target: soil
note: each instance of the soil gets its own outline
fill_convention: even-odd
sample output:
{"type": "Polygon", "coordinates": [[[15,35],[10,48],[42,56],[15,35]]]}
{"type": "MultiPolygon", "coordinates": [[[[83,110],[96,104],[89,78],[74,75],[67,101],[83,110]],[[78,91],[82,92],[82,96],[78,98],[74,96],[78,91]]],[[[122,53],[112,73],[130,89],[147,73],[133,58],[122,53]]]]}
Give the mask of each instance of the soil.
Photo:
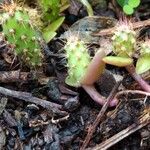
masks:
{"type": "MultiPolygon", "coordinates": [[[[81,88],[75,88],[65,84],[65,79],[67,75],[67,70],[66,65],[67,61],[64,56],[63,46],[67,37],[67,32],[71,32],[74,33],[79,32],[79,37],[83,39],[89,46],[89,52],[92,57],[95,53],[95,49],[99,49],[102,40],[106,38],[107,36],[98,37],[91,35],[107,28],[112,28],[122,14],[122,8],[113,1],[99,0],[101,1],[90,1],[94,11],[94,17],[87,17],[87,12],[81,3],[75,0],[71,0],[69,9],[65,10],[63,14],[66,18],[62,26],[59,28],[57,36],[47,44],[43,43],[45,58],[43,65],[39,70],[31,70],[20,62],[19,58],[14,59],[11,54],[7,53],[10,48],[1,38],[0,41],[0,97],[0,150],[79,150],[81,147],[89,130],[92,126],[102,106],[93,101],[87,93],[81,88]]],[[[146,118],[150,113],[150,96],[138,93],[131,92],[128,94],[121,94],[119,97],[119,102],[116,107],[109,107],[103,116],[100,123],[96,128],[87,147],[94,150],[100,144],[123,130],[133,125],[136,127],[143,125],[143,126],[116,143],[109,147],[109,150],[146,150],[150,149],[150,116],[146,118]],[[142,122],[143,119],[147,121],[146,125],[142,122]]],[[[105,71],[103,74],[94,85],[100,94],[107,98],[118,80],[122,79],[122,83],[119,87],[117,92],[125,90],[141,90],[140,87],[127,72],[124,68],[119,68],[106,65],[105,71]]],[[[143,0],[132,16],[128,17],[132,20],[137,21],[142,21],[150,19],[150,0],[143,0]]],[[[150,26],[142,28],[139,33],[139,39],[146,37],[150,37],[150,26]]],[[[148,73],[142,77],[148,82],[150,81],[150,73],[148,73]]]]}

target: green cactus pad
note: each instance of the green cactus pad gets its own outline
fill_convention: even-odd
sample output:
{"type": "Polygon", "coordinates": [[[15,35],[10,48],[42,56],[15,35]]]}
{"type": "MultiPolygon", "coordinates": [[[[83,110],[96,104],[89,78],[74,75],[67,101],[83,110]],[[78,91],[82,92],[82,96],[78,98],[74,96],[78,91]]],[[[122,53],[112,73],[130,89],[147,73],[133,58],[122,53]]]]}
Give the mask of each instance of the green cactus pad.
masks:
{"type": "Polygon", "coordinates": [[[15,10],[3,13],[2,15],[3,19],[2,24],[3,32],[5,36],[7,41],[11,44],[14,45],[15,54],[20,57],[23,62],[30,67],[33,67],[40,66],[42,62],[42,57],[41,48],[39,42],[40,38],[39,34],[34,28],[32,25],[31,21],[27,12],[23,9],[18,9],[16,8],[15,10]]]}
{"type": "Polygon", "coordinates": [[[136,39],[136,32],[132,30],[128,24],[120,24],[116,27],[116,31],[115,31],[113,36],[112,38],[113,50],[116,55],[123,56],[127,56],[131,57],[133,54],[135,49],[136,39]]]}
{"type": "Polygon", "coordinates": [[[67,66],[68,68],[68,76],[65,81],[68,85],[77,87],[82,85],[82,81],[87,70],[87,68],[91,60],[86,47],[83,41],[81,41],[75,37],[70,37],[67,42],[64,48],[66,52],[66,56],[68,60],[67,66]]]}

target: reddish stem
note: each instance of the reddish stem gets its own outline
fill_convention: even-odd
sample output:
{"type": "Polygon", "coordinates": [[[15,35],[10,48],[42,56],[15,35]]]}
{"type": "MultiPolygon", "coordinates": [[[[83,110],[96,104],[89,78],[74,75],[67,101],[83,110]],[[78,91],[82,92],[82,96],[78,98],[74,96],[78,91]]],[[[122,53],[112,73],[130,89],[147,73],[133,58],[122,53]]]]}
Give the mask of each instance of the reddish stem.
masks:
{"type": "MultiPolygon", "coordinates": [[[[103,96],[99,94],[97,90],[95,89],[94,85],[82,85],[82,86],[84,89],[89,95],[93,100],[101,105],[104,105],[106,101],[106,100],[103,96]]],[[[109,105],[111,107],[116,106],[118,102],[117,98],[115,98],[112,100],[111,101],[109,105]]]]}
{"type": "Polygon", "coordinates": [[[99,77],[100,77],[103,72],[105,68],[105,64],[102,59],[106,56],[105,52],[101,47],[96,53],[92,60],[88,66],[86,73],[84,76],[83,80],[80,82],[85,85],[85,84],[87,85],[91,85],[95,83],[93,82],[96,82],[99,77]]]}
{"type": "Polygon", "coordinates": [[[135,68],[133,64],[126,66],[126,69],[136,81],[137,81],[144,91],[149,92],[150,92],[150,86],[140,75],[136,73],[135,68]]]}

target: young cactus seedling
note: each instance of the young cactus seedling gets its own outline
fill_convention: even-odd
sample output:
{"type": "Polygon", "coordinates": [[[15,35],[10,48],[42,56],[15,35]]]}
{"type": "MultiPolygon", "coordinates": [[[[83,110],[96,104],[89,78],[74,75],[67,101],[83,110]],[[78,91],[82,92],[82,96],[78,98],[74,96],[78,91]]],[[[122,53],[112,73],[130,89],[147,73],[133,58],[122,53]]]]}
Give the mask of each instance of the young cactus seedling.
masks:
{"type": "Polygon", "coordinates": [[[37,32],[32,24],[32,22],[29,17],[28,12],[25,8],[18,7],[16,4],[12,3],[13,4],[4,4],[2,5],[2,9],[3,13],[1,14],[2,18],[2,27],[3,31],[2,31],[7,41],[14,47],[14,51],[15,55],[19,56],[24,63],[31,68],[33,68],[37,66],[41,66],[42,62],[42,56],[41,47],[39,43],[40,37],[39,33],[37,32]]]}
{"type": "Polygon", "coordinates": [[[103,59],[105,62],[110,64],[122,67],[132,64],[133,60],[132,59],[132,55],[133,55],[135,51],[136,41],[136,32],[133,30],[132,25],[132,24],[126,21],[124,22],[119,22],[116,27],[116,29],[112,38],[112,40],[113,52],[114,52],[116,56],[108,56],[103,59]]]}
{"type": "Polygon", "coordinates": [[[71,36],[70,36],[64,48],[66,52],[66,56],[68,61],[67,65],[68,69],[68,77],[66,79],[66,83],[69,85],[77,87],[81,86],[82,82],[83,79],[86,73],[88,65],[89,64],[91,59],[87,51],[87,49],[83,41],[80,41],[77,37],[71,36]]]}
{"type": "MultiPolygon", "coordinates": [[[[127,22],[127,20],[124,20],[126,21],[120,23],[116,26],[116,30],[112,38],[113,52],[117,55],[115,56],[108,56],[104,58],[103,59],[104,62],[109,64],[121,67],[126,67],[127,70],[131,75],[141,86],[145,91],[150,92],[150,85],[149,85],[142,79],[140,75],[136,73],[135,66],[134,68],[132,57],[136,50],[135,45],[136,47],[136,32],[134,31],[131,23],[127,22]]],[[[138,72],[149,69],[149,62],[145,62],[144,66],[140,66],[139,68],[139,63],[142,64],[141,62],[141,58],[143,61],[143,59],[149,61],[149,59],[147,59],[148,55],[147,52],[149,48],[147,47],[149,46],[144,46],[145,48],[142,53],[140,58],[138,61],[136,69],[139,70],[136,72],[138,72]]]]}
{"type": "MultiPolygon", "coordinates": [[[[66,56],[68,61],[67,65],[68,69],[68,76],[66,79],[66,83],[71,86],[78,87],[83,87],[93,100],[102,105],[105,103],[105,99],[97,92],[93,84],[103,72],[104,68],[105,68],[105,64],[102,60],[102,59],[105,55],[105,52],[101,49],[96,53],[93,59],[91,59],[86,46],[84,42],[78,39],[78,36],[72,35],[70,35],[64,48],[66,52],[66,56]]],[[[114,100],[110,103],[110,106],[113,106],[117,104],[117,102],[118,101],[114,100]]]]}

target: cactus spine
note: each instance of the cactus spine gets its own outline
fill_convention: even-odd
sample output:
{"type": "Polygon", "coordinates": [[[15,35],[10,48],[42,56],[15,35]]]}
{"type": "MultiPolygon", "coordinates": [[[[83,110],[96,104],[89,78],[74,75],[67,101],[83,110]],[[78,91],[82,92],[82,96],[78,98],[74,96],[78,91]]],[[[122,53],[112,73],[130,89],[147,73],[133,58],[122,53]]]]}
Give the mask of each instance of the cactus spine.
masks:
{"type": "Polygon", "coordinates": [[[23,62],[30,67],[34,67],[39,66],[42,64],[42,57],[41,48],[39,42],[40,38],[39,34],[35,29],[31,22],[30,18],[26,9],[19,7],[18,7],[13,3],[14,4],[10,4],[7,6],[4,5],[3,8],[2,19],[3,17],[2,24],[3,32],[5,36],[7,41],[12,45],[14,46],[14,50],[16,55],[20,57],[23,62]]]}
{"type": "Polygon", "coordinates": [[[141,52],[140,50],[141,56],[147,56],[145,55],[150,56],[150,40],[148,40],[146,41],[145,42],[141,44],[141,52]]]}
{"type": "Polygon", "coordinates": [[[132,29],[132,25],[130,23],[124,22],[123,23],[119,23],[116,27],[116,31],[115,31],[113,36],[112,39],[113,50],[116,55],[123,56],[132,57],[133,54],[135,50],[136,38],[136,32],[132,29]]]}
{"type": "Polygon", "coordinates": [[[66,56],[68,60],[67,66],[68,68],[68,77],[66,79],[66,83],[69,85],[74,86],[76,87],[81,86],[82,82],[83,79],[85,74],[86,74],[87,68],[91,60],[86,47],[84,42],[78,39],[78,37],[76,37],[72,35],[72,36],[69,37],[67,42],[64,48],[66,52],[66,56]]]}

